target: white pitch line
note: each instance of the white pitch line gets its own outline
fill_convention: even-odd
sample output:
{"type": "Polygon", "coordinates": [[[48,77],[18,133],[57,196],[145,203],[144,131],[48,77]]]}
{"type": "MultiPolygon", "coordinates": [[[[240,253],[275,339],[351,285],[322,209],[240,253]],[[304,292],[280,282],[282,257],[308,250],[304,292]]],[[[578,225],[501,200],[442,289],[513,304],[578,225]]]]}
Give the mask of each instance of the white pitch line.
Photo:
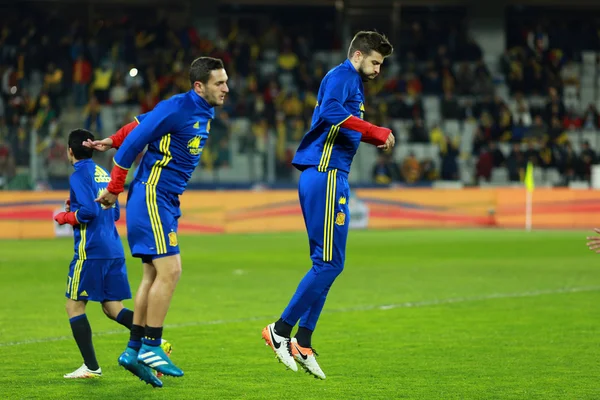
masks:
{"type": "MultiPolygon", "coordinates": [[[[600,286],[589,286],[587,287],[579,287],[539,290],[516,293],[495,293],[486,295],[427,300],[393,304],[375,305],[368,305],[335,309],[327,310],[322,311],[325,313],[339,313],[354,312],[376,310],[389,310],[401,308],[415,308],[460,303],[475,302],[498,299],[519,298],[535,297],[545,295],[588,292],[600,291],[600,286]]],[[[272,319],[280,317],[275,315],[269,316],[259,316],[225,320],[197,321],[175,324],[169,324],[165,325],[165,329],[174,329],[188,327],[215,325],[221,325],[272,319]]],[[[60,336],[9,342],[0,342],[0,347],[17,346],[22,345],[72,340],[72,336],[60,336]]],[[[122,334],[127,332],[123,329],[98,332],[93,336],[103,336],[115,334],[122,334]]]]}

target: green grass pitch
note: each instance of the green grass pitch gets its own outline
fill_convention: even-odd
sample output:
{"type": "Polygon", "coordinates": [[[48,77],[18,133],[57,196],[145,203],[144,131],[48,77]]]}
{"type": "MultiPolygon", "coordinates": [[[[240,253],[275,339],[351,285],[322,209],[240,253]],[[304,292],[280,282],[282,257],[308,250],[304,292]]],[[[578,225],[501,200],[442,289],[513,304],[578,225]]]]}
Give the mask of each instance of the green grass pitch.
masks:
{"type": "MultiPolygon", "coordinates": [[[[62,375],[79,367],[82,361],[71,334],[64,306],[66,275],[72,252],[71,240],[21,241],[0,241],[0,361],[0,399],[430,399],[600,399],[600,257],[586,250],[584,232],[526,232],[498,230],[403,230],[399,231],[351,231],[346,268],[332,288],[313,341],[328,380],[318,381],[303,373],[287,372],[261,340],[261,329],[280,314],[309,265],[305,234],[195,236],[180,238],[184,271],[167,318],[164,336],[174,345],[173,360],[186,372],[184,378],[164,378],[164,389],[152,389],[118,366],[116,360],[126,344],[128,332],[104,316],[97,303],[87,305],[96,351],[104,376],[96,380],[65,380],[62,375]]],[[[128,260],[130,282],[135,291],[141,273],[138,261],[128,260]]]]}

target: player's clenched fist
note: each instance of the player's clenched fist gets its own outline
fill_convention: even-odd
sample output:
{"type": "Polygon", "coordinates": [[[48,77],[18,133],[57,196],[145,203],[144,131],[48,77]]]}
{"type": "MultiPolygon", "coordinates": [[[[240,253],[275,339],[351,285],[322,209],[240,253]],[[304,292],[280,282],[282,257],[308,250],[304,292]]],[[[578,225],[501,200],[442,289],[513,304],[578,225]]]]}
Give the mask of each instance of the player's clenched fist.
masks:
{"type": "Polygon", "coordinates": [[[118,196],[118,195],[112,193],[106,190],[104,190],[100,195],[99,197],[95,199],[95,201],[100,203],[102,207],[102,208],[106,209],[109,208],[116,203],[118,196]]]}
{"type": "MultiPolygon", "coordinates": [[[[385,144],[379,146],[377,147],[386,151],[394,147],[395,143],[395,137],[392,132],[392,131],[388,129],[389,132],[385,144]]],[[[381,128],[383,129],[387,129],[388,128],[381,128]]]]}

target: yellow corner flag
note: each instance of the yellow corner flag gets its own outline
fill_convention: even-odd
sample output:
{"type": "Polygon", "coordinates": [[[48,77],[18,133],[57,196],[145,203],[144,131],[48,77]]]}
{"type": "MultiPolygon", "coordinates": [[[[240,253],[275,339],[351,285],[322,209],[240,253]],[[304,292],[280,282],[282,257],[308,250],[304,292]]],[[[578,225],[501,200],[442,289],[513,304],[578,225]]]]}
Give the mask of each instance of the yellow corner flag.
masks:
{"type": "Polygon", "coordinates": [[[528,162],[525,175],[524,182],[525,185],[528,191],[532,192],[535,186],[534,182],[533,167],[534,169],[532,162],[528,162]]]}

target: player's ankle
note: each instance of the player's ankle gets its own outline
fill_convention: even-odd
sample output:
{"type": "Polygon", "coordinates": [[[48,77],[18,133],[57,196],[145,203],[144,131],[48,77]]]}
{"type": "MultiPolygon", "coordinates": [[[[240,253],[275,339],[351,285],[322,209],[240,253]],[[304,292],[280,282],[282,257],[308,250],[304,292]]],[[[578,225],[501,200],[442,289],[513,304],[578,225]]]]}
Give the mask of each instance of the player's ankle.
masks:
{"type": "Polygon", "coordinates": [[[313,331],[307,328],[303,327],[299,327],[295,337],[298,343],[298,345],[304,348],[311,348],[311,340],[313,331]]]}
{"type": "Polygon", "coordinates": [[[128,343],[127,347],[128,347],[138,352],[142,345],[142,341],[141,340],[137,341],[130,340],[128,343]]]}
{"type": "Polygon", "coordinates": [[[150,346],[160,346],[162,337],[162,333],[163,329],[162,327],[153,327],[146,325],[145,331],[145,335],[143,339],[143,344],[150,346]]]}
{"type": "Polygon", "coordinates": [[[275,324],[274,328],[276,333],[281,336],[288,338],[290,338],[293,326],[287,323],[280,318],[275,324]]]}

